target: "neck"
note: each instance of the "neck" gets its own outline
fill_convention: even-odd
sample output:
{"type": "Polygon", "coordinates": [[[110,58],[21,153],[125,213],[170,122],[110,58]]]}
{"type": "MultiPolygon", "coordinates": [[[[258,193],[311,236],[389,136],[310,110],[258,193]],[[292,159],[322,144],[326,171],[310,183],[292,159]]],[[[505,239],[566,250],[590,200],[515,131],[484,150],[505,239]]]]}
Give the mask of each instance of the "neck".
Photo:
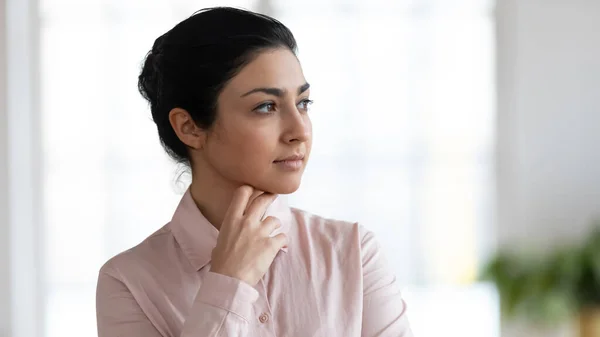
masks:
{"type": "MultiPolygon", "coordinates": [[[[241,186],[241,183],[236,183],[226,179],[211,168],[198,165],[192,170],[192,182],[190,186],[190,190],[192,198],[199,209],[206,219],[219,231],[233,196],[236,189],[241,186]]],[[[250,199],[250,201],[260,194],[260,191],[255,191],[250,199]]]]}

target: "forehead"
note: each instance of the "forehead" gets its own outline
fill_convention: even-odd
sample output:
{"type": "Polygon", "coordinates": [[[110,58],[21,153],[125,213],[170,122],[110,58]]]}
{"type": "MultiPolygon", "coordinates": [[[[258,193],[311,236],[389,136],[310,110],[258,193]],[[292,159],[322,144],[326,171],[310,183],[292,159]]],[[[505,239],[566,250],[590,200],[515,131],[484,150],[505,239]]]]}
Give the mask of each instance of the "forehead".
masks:
{"type": "Polygon", "coordinates": [[[296,92],[299,86],[303,85],[306,81],[304,77],[300,63],[294,54],[287,49],[279,48],[281,49],[268,50],[260,53],[252,61],[242,68],[240,72],[231,80],[224,90],[234,94],[242,95],[248,91],[258,87],[273,87],[283,89],[289,92],[296,92]]]}

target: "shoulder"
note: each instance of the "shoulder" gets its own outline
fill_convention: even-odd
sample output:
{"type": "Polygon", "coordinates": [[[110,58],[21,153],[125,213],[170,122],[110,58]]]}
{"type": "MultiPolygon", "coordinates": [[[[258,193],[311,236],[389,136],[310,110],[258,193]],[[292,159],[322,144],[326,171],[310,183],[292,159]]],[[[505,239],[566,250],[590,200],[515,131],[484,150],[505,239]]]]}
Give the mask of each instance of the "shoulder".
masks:
{"type": "Polygon", "coordinates": [[[167,224],[135,246],[117,254],[104,263],[100,269],[100,274],[110,276],[122,281],[130,275],[143,274],[143,270],[164,260],[162,257],[167,256],[174,243],[174,239],[167,224]]]}
{"type": "Polygon", "coordinates": [[[296,221],[298,234],[300,237],[304,237],[308,240],[328,246],[346,250],[354,247],[359,252],[371,245],[376,243],[373,233],[360,223],[351,221],[329,218],[321,216],[296,208],[292,208],[292,212],[296,221]]]}

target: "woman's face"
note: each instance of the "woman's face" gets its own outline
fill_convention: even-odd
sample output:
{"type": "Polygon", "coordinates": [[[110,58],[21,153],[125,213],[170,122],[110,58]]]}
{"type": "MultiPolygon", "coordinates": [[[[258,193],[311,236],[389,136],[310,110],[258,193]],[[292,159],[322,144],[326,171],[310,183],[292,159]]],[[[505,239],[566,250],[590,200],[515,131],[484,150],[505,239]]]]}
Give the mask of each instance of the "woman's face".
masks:
{"type": "Polygon", "coordinates": [[[206,163],[225,179],[236,184],[247,184],[263,191],[280,194],[291,193],[298,189],[310,153],[312,141],[312,125],[307,112],[310,104],[308,85],[296,56],[291,51],[282,48],[262,52],[250,63],[243,68],[223,89],[218,99],[216,124],[207,132],[202,154],[206,163]]]}

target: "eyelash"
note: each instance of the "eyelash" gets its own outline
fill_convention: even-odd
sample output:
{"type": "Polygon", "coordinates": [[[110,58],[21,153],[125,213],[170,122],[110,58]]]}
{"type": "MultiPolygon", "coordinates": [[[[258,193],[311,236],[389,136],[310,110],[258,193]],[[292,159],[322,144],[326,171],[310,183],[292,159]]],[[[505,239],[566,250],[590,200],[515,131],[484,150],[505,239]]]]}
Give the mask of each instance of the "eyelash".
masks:
{"type": "MultiPolygon", "coordinates": [[[[255,110],[252,110],[260,114],[264,114],[264,115],[272,113],[272,112],[275,107],[275,103],[273,102],[266,102],[262,104],[253,109],[255,110]],[[262,109],[266,107],[271,107],[271,109],[266,112],[262,112],[258,110],[262,109]]],[[[300,101],[297,105],[299,105],[303,103],[307,106],[301,110],[308,111],[309,107],[313,102],[314,101],[307,98],[300,101]]]]}

